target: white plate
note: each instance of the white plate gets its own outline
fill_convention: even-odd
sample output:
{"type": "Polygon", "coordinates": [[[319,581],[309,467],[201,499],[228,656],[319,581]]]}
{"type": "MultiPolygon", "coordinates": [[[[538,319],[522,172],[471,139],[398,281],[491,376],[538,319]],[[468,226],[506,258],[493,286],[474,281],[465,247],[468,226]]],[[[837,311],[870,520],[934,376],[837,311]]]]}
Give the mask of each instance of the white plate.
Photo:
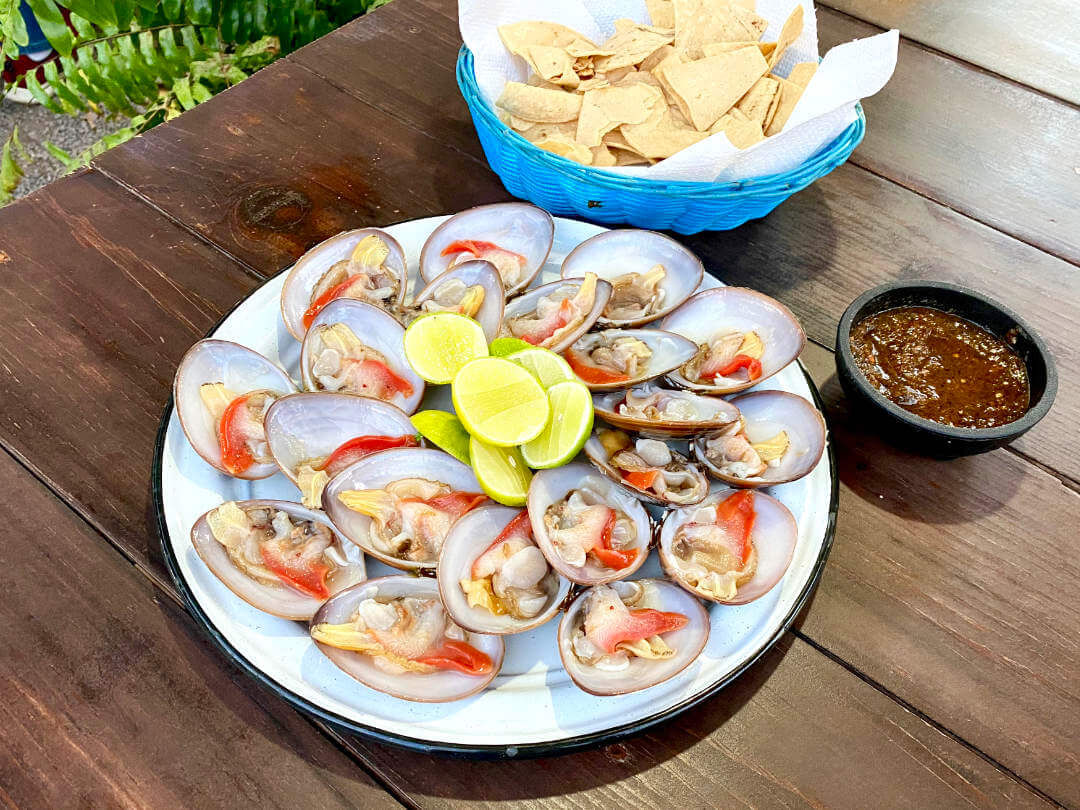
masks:
{"type": "MultiPolygon", "coordinates": [[[[472,698],[448,704],[417,704],[395,699],[361,685],[336,668],[309,640],[305,625],[269,616],[242,602],[205,567],[190,543],[190,529],[200,515],[226,500],[257,498],[297,499],[298,492],[282,474],[252,482],[229,478],[210,467],[189,447],[170,404],[163,418],[154,471],[159,526],[166,559],[195,616],[227,655],[295,706],[360,734],[423,749],[501,756],[551,753],[607,741],[661,721],[716,691],[749,665],[782,634],[816,584],[833,536],[836,496],[831,446],[813,472],[799,481],[765,490],[785,503],[798,520],[799,537],[791,567],[780,584],[766,596],[746,606],[710,605],[711,635],[702,656],[684,672],[669,681],[627,696],[597,698],[578,689],[562,669],[555,641],[557,620],[524,634],[508,636],[505,665],[489,689],[472,698]]],[[[210,335],[248,346],[283,366],[298,380],[299,344],[287,333],[280,316],[279,295],[286,273],[280,273],[243,300],[210,335]]],[[[561,259],[576,245],[604,228],[557,217],[554,246],[537,284],[557,279],[561,259]]],[[[415,290],[416,264],[424,239],[445,216],[400,223],[386,229],[405,247],[415,290]]],[[[813,401],[817,395],[799,364],[794,364],[759,386],[791,391],[813,401]]],[[[432,386],[422,407],[448,407],[449,394],[432,386]]],[[[636,576],[661,576],[655,552],[636,576]]],[[[368,558],[368,576],[398,573],[368,558]]],[[[706,274],[702,287],[720,286],[706,274]]]]}

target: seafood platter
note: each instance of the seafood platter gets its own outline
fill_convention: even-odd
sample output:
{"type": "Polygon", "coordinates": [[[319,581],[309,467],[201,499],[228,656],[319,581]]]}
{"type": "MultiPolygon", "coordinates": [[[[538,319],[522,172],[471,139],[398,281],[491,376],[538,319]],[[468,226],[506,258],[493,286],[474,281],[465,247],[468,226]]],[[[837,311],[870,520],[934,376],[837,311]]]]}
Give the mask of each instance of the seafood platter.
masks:
{"type": "Polygon", "coordinates": [[[797,359],[806,337],[787,308],[756,290],[722,286],[685,247],[657,232],[607,229],[550,215],[525,203],[507,203],[333,236],[248,296],[182,358],[159,434],[153,483],[164,558],[197,620],[228,657],[296,707],[353,733],[425,750],[508,757],[569,751],[642,730],[697,704],[735,678],[778,639],[816,585],[832,540],[837,498],[834,462],[816,391],[797,359]],[[445,383],[429,345],[466,346],[434,323],[466,325],[480,354],[445,383]],[[497,442],[520,421],[530,395],[538,399],[543,432],[497,442]],[[496,357],[497,346],[525,347],[496,357]]]}

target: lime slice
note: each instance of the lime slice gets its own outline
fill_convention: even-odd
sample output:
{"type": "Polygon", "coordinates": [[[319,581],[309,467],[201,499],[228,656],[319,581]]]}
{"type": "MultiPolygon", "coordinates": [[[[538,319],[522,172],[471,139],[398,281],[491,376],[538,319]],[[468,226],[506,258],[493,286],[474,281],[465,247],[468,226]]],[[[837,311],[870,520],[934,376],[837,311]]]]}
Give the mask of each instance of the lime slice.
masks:
{"type": "Polygon", "coordinates": [[[475,320],[456,313],[438,312],[418,318],[409,325],[404,334],[404,349],[409,364],[427,382],[437,384],[449,384],[459,369],[471,360],[487,356],[488,352],[486,340],[482,327],[475,320]]]}
{"type": "Polygon", "coordinates": [[[557,383],[564,381],[574,381],[578,380],[565,359],[559,355],[546,349],[531,347],[530,348],[507,356],[506,359],[526,369],[539,380],[542,387],[546,389],[557,383]]]}
{"type": "Polygon", "coordinates": [[[463,367],[454,378],[451,390],[454,407],[460,420],[471,434],[489,444],[506,447],[520,444],[536,437],[546,426],[550,411],[547,397],[534,376],[524,369],[504,359],[494,358],[475,359],[463,367]]]}
{"type": "Polygon", "coordinates": [[[521,339],[513,337],[500,337],[492,341],[489,347],[489,355],[495,357],[503,357],[527,349],[533,348],[531,344],[521,339]]]}
{"type": "Polygon", "coordinates": [[[521,451],[516,447],[499,447],[487,444],[473,436],[470,441],[470,453],[474,472],[485,493],[499,503],[510,506],[520,506],[525,504],[532,475],[522,456],[521,451]]]}
{"type": "Polygon", "coordinates": [[[436,410],[425,410],[410,416],[414,426],[421,435],[441,449],[466,464],[470,463],[469,441],[470,436],[456,415],[446,411],[436,410]]]}
{"type": "Polygon", "coordinates": [[[594,416],[593,402],[590,391],[584,384],[574,381],[555,383],[547,392],[552,416],[547,426],[536,438],[522,445],[521,449],[523,457],[529,466],[536,469],[552,468],[568,463],[579,453],[592,431],[594,416]]]}

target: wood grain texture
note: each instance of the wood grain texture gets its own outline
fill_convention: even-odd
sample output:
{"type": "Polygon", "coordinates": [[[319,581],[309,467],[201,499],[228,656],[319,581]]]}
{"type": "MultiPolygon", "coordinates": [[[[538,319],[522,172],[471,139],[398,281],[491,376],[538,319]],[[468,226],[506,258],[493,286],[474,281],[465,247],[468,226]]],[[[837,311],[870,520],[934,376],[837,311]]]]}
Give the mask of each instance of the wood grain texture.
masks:
{"type": "Polygon", "coordinates": [[[385,224],[424,215],[445,213],[508,197],[493,174],[480,162],[467,161],[422,131],[412,128],[325,82],[301,66],[283,60],[174,121],[103,155],[95,165],[261,274],[270,275],[288,265],[307,248],[346,228],[385,224]]]}
{"type": "Polygon", "coordinates": [[[868,429],[862,416],[849,410],[836,378],[832,353],[811,344],[802,355],[827,402],[827,416],[839,463],[841,494],[836,543],[811,608],[803,613],[800,631],[1065,805],[1080,806],[1080,630],[1080,566],[1075,553],[1080,494],[1012,454],[1001,451],[949,462],[930,461],[887,446],[868,429]]]}
{"type": "MultiPolygon", "coordinates": [[[[938,54],[905,42],[901,47],[895,75],[882,91],[863,102],[868,120],[865,138],[851,161],[1076,264],[1080,263],[1080,147],[1080,109],[1011,84],[938,54]]],[[[877,33],[880,29],[823,8],[818,13],[820,52],[836,44],[877,33]]]]}
{"type": "Polygon", "coordinates": [[[0,477],[5,495],[0,504],[5,534],[0,550],[0,684],[5,698],[0,702],[0,802],[6,807],[201,807],[258,808],[337,807],[393,808],[401,806],[301,716],[251,684],[248,678],[228,665],[200,638],[189,616],[152,586],[73,513],[7,455],[0,452],[0,477]]]}
{"type": "Polygon", "coordinates": [[[378,768],[408,799],[426,808],[516,807],[529,808],[663,807],[669,808],[762,807],[866,807],[939,807],[1050,806],[1043,800],[807,645],[788,636],[737,682],[714,699],[657,730],[598,750],[543,760],[497,763],[447,762],[418,754],[373,749],[378,768]]]}
{"type": "Polygon", "coordinates": [[[898,28],[904,36],[1055,96],[1080,104],[1080,84],[1075,80],[1080,71],[1080,55],[1075,45],[1080,39],[1080,27],[1075,4],[1069,0],[1036,0],[1022,3],[980,0],[952,0],[945,2],[930,0],[828,0],[827,5],[884,28],[898,28]]]}
{"type": "Polygon", "coordinates": [[[91,521],[134,557],[145,561],[152,537],[147,522],[150,470],[157,423],[169,395],[175,368],[184,351],[256,282],[219,252],[199,241],[94,171],[60,181],[0,213],[0,442],[23,459],[69,502],[77,503],[91,521]]]}

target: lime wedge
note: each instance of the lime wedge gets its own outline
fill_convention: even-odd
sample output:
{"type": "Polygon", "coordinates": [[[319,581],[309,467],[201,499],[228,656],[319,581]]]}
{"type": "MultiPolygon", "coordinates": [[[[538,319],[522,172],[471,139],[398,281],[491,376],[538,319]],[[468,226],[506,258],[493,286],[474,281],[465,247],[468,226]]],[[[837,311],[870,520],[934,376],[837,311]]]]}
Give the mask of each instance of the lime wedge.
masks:
{"type": "Polygon", "coordinates": [[[521,451],[516,447],[498,447],[487,444],[473,436],[470,441],[470,453],[474,472],[485,493],[499,503],[510,506],[520,506],[525,504],[532,475],[522,456],[521,451]]]}
{"type": "Polygon", "coordinates": [[[532,348],[532,345],[521,339],[513,337],[500,337],[492,341],[489,347],[489,355],[495,357],[503,357],[524,350],[532,348]]]}
{"type": "Polygon", "coordinates": [[[414,426],[422,436],[444,451],[466,464],[470,464],[469,442],[470,436],[456,415],[447,411],[435,410],[425,410],[412,415],[411,420],[414,426]]]}
{"type": "Polygon", "coordinates": [[[531,347],[530,348],[507,356],[506,359],[524,368],[534,375],[540,382],[541,386],[546,389],[557,383],[564,381],[574,381],[578,380],[565,359],[559,355],[546,349],[531,347]]]}
{"type": "Polygon", "coordinates": [[[413,321],[405,331],[404,346],[406,357],[413,369],[427,382],[437,384],[449,384],[459,369],[471,360],[487,356],[488,352],[486,340],[482,327],[475,320],[456,313],[438,312],[423,316],[413,321]]]}
{"type": "Polygon", "coordinates": [[[567,463],[579,453],[592,431],[594,415],[593,403],[590,391],[584,384],[574,381],[566,381],[554,384],[547,392],[552,416],[547,426],[537,437],[522,445],[521,449],[523,457],[529,466],[536,469],[553,468],[567,463]]]}
{"type": "Polygon", "coordinates": [[[521,367],[504,359],[494,358],[480,358],[467,363],[454,377],[451,391],[453,404],[458,416],[469,433],[487,443],[502,447],[517,445],[535,438],[546,426],[550,412],[547,396],[533,375],[521,367]]]}

